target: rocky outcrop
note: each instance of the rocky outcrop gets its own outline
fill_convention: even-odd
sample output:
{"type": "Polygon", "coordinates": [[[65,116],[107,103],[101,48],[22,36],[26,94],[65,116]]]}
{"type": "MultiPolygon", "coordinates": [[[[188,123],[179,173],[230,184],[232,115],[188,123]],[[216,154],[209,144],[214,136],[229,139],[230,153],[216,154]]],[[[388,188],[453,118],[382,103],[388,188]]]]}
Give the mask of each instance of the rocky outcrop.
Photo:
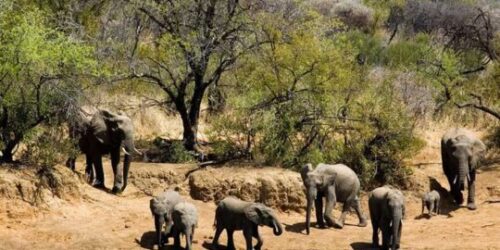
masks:
{"type": "Polygon", "coordinates": [[[191,198],[205,201],[213,201],[217,202],[229,195],[233,195],[247,201],[251,201],[260,202],[277,209],[282,210],[288,210],[301,211],[305,206],[305,197],[303,189],[303,185],[299,174],[295,172],[283,169],[277,168],[229,167],[224,167],[215,169],[209,168],[195,172],[189,176],[189,187],[191,198]]]}

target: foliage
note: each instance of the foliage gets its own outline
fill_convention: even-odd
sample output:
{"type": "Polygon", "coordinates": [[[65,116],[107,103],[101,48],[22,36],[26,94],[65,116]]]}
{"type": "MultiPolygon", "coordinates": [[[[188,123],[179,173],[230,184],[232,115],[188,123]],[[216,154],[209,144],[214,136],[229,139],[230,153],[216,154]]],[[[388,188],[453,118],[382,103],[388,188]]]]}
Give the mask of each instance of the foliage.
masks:
{"type": "Polygon", "coordinates": [[[235,108],[233,113],[214,123],[214,138],[224,138],[250,150],[255,160],[261,160],[268,164],[278,164],[287,167],[296,168],[306,162],[343,162],[352,167],[361,177],[365,186],[378,182],[404,185],[409,172],[403,160],[421,147],[421,142],[413,136],[413,120],[398,106],[402,103],[390,84],[370,85],[363,68],[354,63],[359,50],[351,45],[351,37],[357,36],[365,39],[364,35],[352,32],[334,37],[329,37],[327,31],[334,29],[338,24],[330,18],[311,13],[291,25],[283,28],[281,20],[271,20],[261,16],[263,31],[270,39],[269,45],[261,46],[257,53],[247,56],[234,76],[239,94],[228,100],[235,108]]]}
{"type": "Polygon", "coordinates": [[[68,156],[76,157],[78,153],[78,149],[74,147],[75,143],[69,138],[65,134],[62,127],[55,126],[41,126],[31,130],[29,134],[26,135],[26,148],[23,152],[21,157],[23,161],[35,166],[50,167],[67,160],[68,156]]]}
{"type": "Polygon", "coordinates": [[[141,78],[151,82],[165,93],[169,101],[174,103],[183,123],[183,139],[187,150],[196,150],[198,127],[201,105],[208,87],[217,87],[220,79],[239,58],[256,43],[252,40],[250,21],[246,14],[254,8],[251,2],[245,4],[234,1],[225,1],[221,0],[200,2],[192,0],[188,1],[136,1],[137,11],[145,15],[150,24],[149,29],[153,40],[156,45],[152,47],[150,39],[141,40],[139,46],[139,57],[141,64],[134,69],[134,77],[141,78]]]}
{"type": "Polygon", "coordinates": [[[0,132],[2,136],[2,144],[3,161],[12,161],[12,151],[23,138],[26,133],[41,123],[60,114],[67,115],[65,108],[75,107],[72,103],[76,103],[81,89],[76,80],[77,74],[85,72],[95,73],[95,64],[92,47],[86,45],[49,26],[49,15],[31,6],[20,6],[10,1],[4,1],[0,15],[0,97],[0,132]]]}

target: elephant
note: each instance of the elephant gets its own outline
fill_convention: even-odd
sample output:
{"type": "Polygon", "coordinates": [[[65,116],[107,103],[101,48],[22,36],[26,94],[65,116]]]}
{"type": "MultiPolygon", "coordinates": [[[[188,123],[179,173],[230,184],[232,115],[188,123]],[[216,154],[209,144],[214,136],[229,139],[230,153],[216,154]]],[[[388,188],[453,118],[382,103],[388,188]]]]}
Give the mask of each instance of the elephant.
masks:
{"type": "Polygon", "coordinates": [[[216,229],[215,235],[213,241],[213,245],[218,249],[218,240],[223,230],[226,229],[228,241],[227,242],[227,250],[235,250],[233,239],[233,232],[236,230],[242,230],[246,241],[246,249],[249,250],[255,249],[260,250],[263,244],[263,240],[258,230],[258,226],[264,226],[272,227],[274,235],[278,236],[282,234],[283,230],[280,222],[272,209],[263,204],[243,201],[235,197],[229,196],[219,202],[216,211],[214,226],[216,229]],[[253,249],[252,247],[252,237],[257,238],[257,243],[253,249]]]}
{"type": "Polygon", "coordinates": [[[172,213],[173,227],[172,229],[174,237],[174,249],[180,249],[180,235],[184,234],[186,238],[186,250],[192,250],[192,244],[195,228],[197,227],[198,219],[198,213],[196,208],[193,204],[185,202],[181,202],[174,206],[172,213]]]}
{"type": "Polygon", "coordinates": [[[405,215],[405,198],[401,191],[391,186],[384,186],[374,189],[369,196],[369,208],[373,232],[372,241],[373,247],[378,248],[379,246],[379,237],[378,230],[380,229],[382,233],[382,249],[389,249],[389,247],[393,250],[399,249],[402,230],[402,221],[405,215]]]}
{"type": "Polygon", "coordinates": [[[159,248],[161,248],[164,242],[168,242],[168,237],[172,236],[172,225],[173,227],[172,213],[176,205],[184,201],[177,191],[170,189],[156,196],[150,200],[150,209],[154,218],[155,230],[157,243],[159,248]],[[165,232],[162,236],[162,228],[165,224],[165,232]],[[165,239],[162,239],[164,235],[165,239]]]}
{"type": "Polygon", "coordinates": [[[486,145],[470,131],[462,128],[454,128],[447,131],[443,136],[441,142],[441,150],[443,170],[448,180],[450,187],[450,192],[457,205],[461,205],[464,201],[462,193],[465,186],[465,180],[467,177],[468,189],[467,207],[471,210],[476,210],[475,199],[475,188],[476,170],[479,166],[480,161],[484,156],[486,152],[486,145]]]}
{"type": "Polygon", "coordinates": [[[342,228],[344,224],[346,215],[352,206],[355,210],[359,220],[358,226],[365,227],[367,223],[362,211],[358,195],[360,190],[360,183],[358,178],[354,171],[345,165],[341,164],[330,165],[321,163],[313,170],[312,164],[308,163],[301,168],[301,176],[306,189],[307,204],[306,217],[306,233],[310,234],[310,222],[311,212],[313,201],[315,206],[317,222],[320,229],[325,227],[325,219],[328,226],[333,226],[338,228],[342,228]],[[336,202],[340,202],[344,203],[342,213],[338,222],[332,217],[332,211],[336,202]],[[325,210],[323,215],[323,196],[326,200],[325,210]]]}
{"type": "MultiPolygon", "coordinates": [[[[135,148],[134,141],[134,128],[131,119],[125,115],[113,113],[107,110],[99,110],[89,119],[83,116],[77,125],[70,128],[70,134],[75,137],[78,137],[78,144],[80,149],[86,156],[86,176],[89,182],[98,188],[105,189],[104,174],[101,157],[105,154],[111,154],[111,163],[114,175],[114,184],[112,190],[113,193],[120,193],[124,191],[127,185],[128,174],[131,160],[131,153],[142,154],[135,148]],[[123,167],[119,165],[120,157],[120,148],[125,152],[123,167]],[[94,172],[96,177],[94,182],[94,172]]],[[[75,166],[75,158],[70,158],[67,163],[70,168],[74,170],[75,166]]]]}
{"type": "Polygon", "coordinates": [[[435,190],[432,191],[427,193],[422,197],[422,215],[424,212],[424,208],[426,207],[430,215],[432,216],[433,211],[434,212],[439,215],[440,209],[440,193],[435,190]]]}

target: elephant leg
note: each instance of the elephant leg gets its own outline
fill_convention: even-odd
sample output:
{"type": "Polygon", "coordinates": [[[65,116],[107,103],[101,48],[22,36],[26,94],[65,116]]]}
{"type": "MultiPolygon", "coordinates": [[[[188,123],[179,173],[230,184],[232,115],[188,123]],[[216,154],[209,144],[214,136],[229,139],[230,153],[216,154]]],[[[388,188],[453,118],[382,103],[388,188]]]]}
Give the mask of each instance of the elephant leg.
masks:
{"type": "Polygon", "coordinates": [[[114,175],[114,185],[112,189],[113,194],[114,193],[118,193],[122,191],[123,183],[123,170],[120,166],[119,161],[120,163],[120,149],[119,147],[117,148],[112,150],[111,155],[111,162],[114,175]]]}
{"type": "Polygon", "coordinates": [[[436,199],[435,204],[436,210],[436,214],[440,214],[441,210],[440,205],[440,199],[436,199]]]}
{"type": "Polygon", "coordinates": [[[315,201],[315,210],[317,222],[317,226],[320,228],[324,228],[325,226],[323,214],[323,199],[322,194],[318,192],[318,194],[315,201]]]}
{"type": "Polygon", "coordinates": [[[252,241],[252,237],[253,235],[251,226],[243,229],[243,232],[246,244],[246,250],[253,250],[252,241]]]}
{"type": "Polygon", "coordinates": [[[429,215],[432,216],[435,209],[435,202],[433,201],[434,202],[430,202],[428,210],[429,211],[429,215]]]}
{"type": "Polygon", "coordinates": [[[475,204],[475,175],[476,175],[475,171],[471,171],[470,174],[470,180],[468,183],[468,191],[467,206],[470,210],[474,210],[477,208],[475,204]]]}
{"type": "Polygon", "coordinates": [[[124,156],[123,171],[123,182],[122,191],[125,190],[125,189],[127,185],[129,169],[130,167],[131,157],[130,155],[126,155],[124,156]]]}
{"type": "Polygon", "coordinates": [[[236,250],[235,245],[234,247],[234,243],[233,236],[234,230],[230,229],[232,230],[226,229],[227,235],[227,245],[226,249],[229,250],[236,250]]]}
{"type": "Polygon", "coordinates": [[[86,156],[86,162],[85,175],[87,182],[91,185],[93,185],[94,184],[95,176],[93,165],[92,158],[90,154],[85,154],[86,156]]]}
{"type": "Polygon", "coordinates": [[[192,240],[192,233],[190,228],[188,228],[190,227],[186,228],[185,235],[186,241],[186,245],[185,249],[187,250],[191,250],[192,248],[192,244],[191,246],[192,240]]]}
{"type": "Polygon", "coordinates": [[[156,242],[157,243],[159,248],[163,245],[162,232],[162,227],[163,223],[162,216],[160,215],[156,215],[156,214],[154,215],[155,219],[154,220],[155,224],[156,242]]]}
{"type": "Polygon", "coordinates": [[[263,240],[259,233],[258,229],[258,225],[254,225],[253,228],[253,235],[257,240],[257,244],[255,246],[255,250],[260,250],[263,244],[263,240]]]}
{"type": "Polygon", "coordinates": [[[180,232],[179,230],[175,230],[173,231],[174,239],[174,249],[179,249],[180,247],[180,232]]]}
{"type": "Polygon", "coordinates": [[[367,226],[367,222],[365,217],[362,212],[361,208],[361,204],[359,199],[357,196],[353,202],[353,206],[357,214],[359,221],[358,227],[363,227],[367,226]]]}
{"type": "Polygon", "coordinates": [[[218,247],[218,241],[221,234],[224,229],[222,227],[218,226],[216,226],[216,231],[213,239],[212,244],[217,250],[218,247]]]}
{"type": "Polygon", "coordinates": [[[97,154],[93,156],[93,161],[96,174],[96,179],[93,186],[99,188],[105,189],[105,180],[102,162],[101,155],[99,154],[97,154]]]}
{"type": "Polygon", "coordinates": [[[349,212],[351,205],[351,201],[346,201],[343,205],[342,213],[341,214],[339,218],[339,219],[335,225],[338,228],[343,228],[348,211],[349,212]]]}
{"type": "Polygon", "coordinates": [[[374,248],[378,248],[379,246],[379,236],[378,238],[379,231],[378,233],[379,227],[379,221],[377,219],[373,218],[372,219],[371,221],[372,225],[373,232],[372,235],[372,245],[374,248]]]}
{"type": "Polygon", "coordinates": [[[333,209],[335,206],[336,201],[335,190],[333,186],[329,187],[326,196],[326,203],[325,210],[324,214],[325,220],[328,226],[338,227],[342,228],[342,225],[337,224],[333,216],[333,209]]]}
{"type": "Polygon", "coordinates": [[[383,220],[382,221],[380,224],[380,226],[382,233],[382,245],[381,249],[389,249],[389,247],[391,240],[391,231],[392,231],[389,223],[391,222],[383,220]]]}

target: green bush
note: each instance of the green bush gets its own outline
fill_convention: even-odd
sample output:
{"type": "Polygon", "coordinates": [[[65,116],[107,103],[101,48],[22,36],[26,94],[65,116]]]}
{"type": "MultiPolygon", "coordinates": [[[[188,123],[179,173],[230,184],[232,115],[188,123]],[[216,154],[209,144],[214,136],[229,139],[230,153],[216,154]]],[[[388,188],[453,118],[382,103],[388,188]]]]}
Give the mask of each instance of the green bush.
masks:
{"type": "Polygon", "coordinates": [[[76,157],[79,153],[79,149],[75,147],[76,143],[69,138],[67,136],[61,127],[53,126],[44,126],[36,129],[26,136],[25,140],[26,149],[22,155],[22,161],[30,164],[31,165],[45,167],[52,167],[57,164],[64,162],[71,156],[76,157]]]}

